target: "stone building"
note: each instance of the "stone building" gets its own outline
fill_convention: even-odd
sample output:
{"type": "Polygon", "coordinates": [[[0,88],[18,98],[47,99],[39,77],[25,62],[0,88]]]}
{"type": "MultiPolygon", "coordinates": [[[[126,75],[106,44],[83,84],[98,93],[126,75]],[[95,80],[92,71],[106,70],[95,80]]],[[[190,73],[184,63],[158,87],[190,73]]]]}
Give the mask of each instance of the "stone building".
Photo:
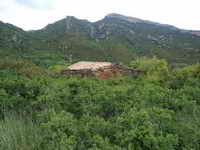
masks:
{"type": "Polygon", "coordinates": [[[110,78],[119,76],[124,74],[129,75],[134,75],[138,73],[143,72],[138,70],[127,68],[125,68],[119,65],[114,64],[110,62],[96,62],[84,61],[80,61],[82,62],[78,62],[61,71],[62,74],[71,75],[77,75],[83,77],[96,77],[100,79],[108,79],[110,78]]]}

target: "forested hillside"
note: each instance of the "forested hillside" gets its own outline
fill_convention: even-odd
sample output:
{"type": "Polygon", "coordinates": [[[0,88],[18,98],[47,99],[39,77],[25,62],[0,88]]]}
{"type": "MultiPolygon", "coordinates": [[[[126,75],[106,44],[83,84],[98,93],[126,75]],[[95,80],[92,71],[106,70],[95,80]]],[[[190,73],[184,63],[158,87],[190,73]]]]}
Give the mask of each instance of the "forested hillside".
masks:
{"type": "Polygon", "coordinates": [[[65,61],[74,60],[72,61],[84,60],[122,62],[127,63],[138,56],[157,57],[166,59],[169,63],[179,67],[199,62],[200,52],[200,36],[198,36],[198,31],[182,30],[173,26],[161,24],[136,18],[115,14],[110,14],[103,18],[103,19],[96,22],[90,22],[86,20],[81,20],[71,16],[69,16],[52,24],[47,25],[46,27],[40,30],[30,31],[25,31],[9,24],[0,23],[0,55],[13,55],[25,58],[32,59],[35,63],[39,63],[37,60],[39,56],[45,62],[51,60],[49,54],[58,56],[61,64],[64,59],[65,61]]]}

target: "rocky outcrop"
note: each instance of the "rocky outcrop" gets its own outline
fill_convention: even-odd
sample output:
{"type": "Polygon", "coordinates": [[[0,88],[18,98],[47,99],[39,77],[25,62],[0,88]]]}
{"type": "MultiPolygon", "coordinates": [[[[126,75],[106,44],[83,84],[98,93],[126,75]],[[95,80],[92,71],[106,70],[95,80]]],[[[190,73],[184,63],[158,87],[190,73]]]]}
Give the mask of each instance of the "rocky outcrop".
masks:
{"type": "Polygon", "coordinates": [[[126,21],[133,23],[142,23],[147,22],[149,21],[145,21],[141,19],[133,17],[129,17],[114,13],[112,13],[108,15],[104,18],[111,19],[109,18],[113,18],[118,19],[126,21]]]}

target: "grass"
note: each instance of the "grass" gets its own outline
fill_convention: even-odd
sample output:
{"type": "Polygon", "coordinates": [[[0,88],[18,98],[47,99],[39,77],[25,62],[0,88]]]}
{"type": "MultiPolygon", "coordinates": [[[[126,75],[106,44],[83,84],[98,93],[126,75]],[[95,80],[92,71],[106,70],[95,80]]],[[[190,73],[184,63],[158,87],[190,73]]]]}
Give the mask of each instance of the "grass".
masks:
{"type": "Polygon", "coordinates": [[[38,126],[30,119],[22,119],[24,118],[11,114],[13,115],[8,114],[3,121],[0,121],[0,150],[35,150],[39,149],[39,146],[42,140],[42,137],[41,132],[38,126]]]}

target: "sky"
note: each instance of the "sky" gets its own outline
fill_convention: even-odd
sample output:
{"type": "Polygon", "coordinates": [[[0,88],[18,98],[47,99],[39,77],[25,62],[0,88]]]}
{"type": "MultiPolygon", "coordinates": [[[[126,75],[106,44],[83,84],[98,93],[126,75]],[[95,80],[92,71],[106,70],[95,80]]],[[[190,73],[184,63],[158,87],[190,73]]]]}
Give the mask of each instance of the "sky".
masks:
{"type": "Polygon", "coordinates": [[[80,19],[86,19],[93,22],[101,19],[108,14],[112,13],[116,13],[124,15],[166,24],[170,24],[183,29],[200,30],[200,0],[0,0],[0,21],[13,24],[25,30],[33,30],[40,29],[44,27],[48,24],[57,21],[66,17],[67,16],[74,16],[80,19]]]}

